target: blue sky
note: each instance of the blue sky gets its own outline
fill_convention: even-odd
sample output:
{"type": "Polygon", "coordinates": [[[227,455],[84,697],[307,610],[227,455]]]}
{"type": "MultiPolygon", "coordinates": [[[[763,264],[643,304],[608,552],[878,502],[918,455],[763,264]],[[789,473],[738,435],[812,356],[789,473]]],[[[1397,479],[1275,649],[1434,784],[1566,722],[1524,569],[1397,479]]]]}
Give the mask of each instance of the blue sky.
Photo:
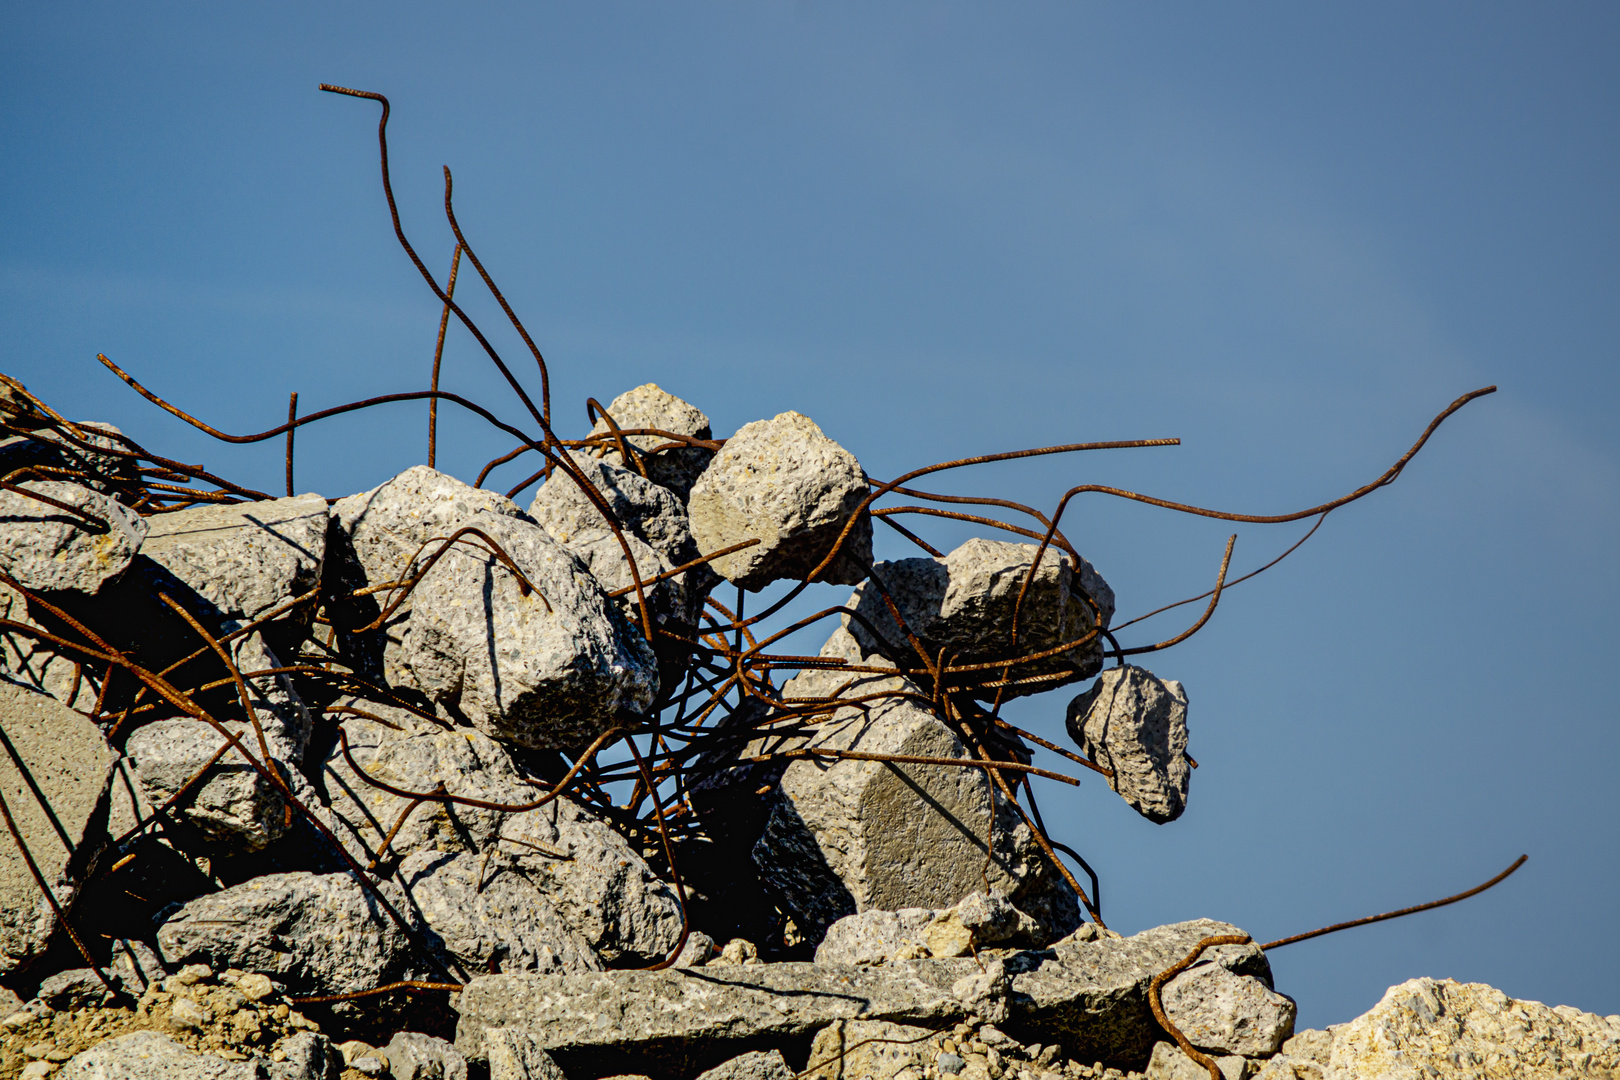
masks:
{"type": "MultiPolygon", "coordinates": [[[[1458,891],[1529,852],[1530,864],[1495,892],[1449,909],[1276,951],[1278,982],[1312,1026],[1349,1019],[1416,974],[1489,982],[1514,995],[1620,1013],[1613,897],[1620,882],[1619,742],[1609,664],[1616,645],[1620,237],[1620,13],[1605,5],[969,4],[319,5],[14,5],[0,16],[0,367],[75,416],[114,421],[155,449],[263,487],[281,484],[280,448],[225,448],[156,412],[98,367],[101,350],[184,407],[232,433],[273,427],[296,389],[303,410],[425,385],[439,311],[392,238],[377,176],[374,105],[317,93],[322,80],[389,94],[394,181],[407,231],[442,277],[453,243],[442,216],[441,165],[453,167],[461,224],[548,356],[562,433],[585,431],[584,403],[653,379],[708,411],[719,435],[789,408],[810,414],[879,478],[946,457],[1081,440],[1181,436],[1182,447],[1035,460],[952,476],[949,488],[1050,505],[1072,483],[1105,482],[1244,513],[1280,513],[1332,498],[1380,474],[1457,394],[1494,382],[1502,390],[1453,418],[1396,485],[1339,512],[1287,563],[1231,592],[1204,632],[1147,665],[1187,684],[1196,772],[1186,817],[1153,827],[1099,784],[1042,791],[1047,821],[1100,870],[1109,923],[1127,931],[1195,915],[1229,919],[1265,939],[1458,891]]],[[[1094,497],[1071,510],[1068,534],[1114,585],[1125,618],[1209,587],[1227,531],[1222,525],[1094,497]]],[[[300,433],[299,488],[344,495],[424,459],[426,410],[413,404],[300,433]]],[[[469,338],[451,331],[445,385],[518,414],[469,338]]],[[[440,465],[470,480],[502,442],[456,417],[443,421],[440,465]]],[[[1233,568],[1250,570],[1294,542],[1304,526],[1240,527],[1233,568]]],[[[523,349],[467,275],[459,294],[514,361],[523,349]]],[[[1068,694],[1019,703],[1017,721],[1055,737],[1068,694]]],[[[1128,645],[1179,633],[1185,609],[1136,627],[1128,645]]],[[[943,549],[969,534],[931,529],[943,549]]]]}

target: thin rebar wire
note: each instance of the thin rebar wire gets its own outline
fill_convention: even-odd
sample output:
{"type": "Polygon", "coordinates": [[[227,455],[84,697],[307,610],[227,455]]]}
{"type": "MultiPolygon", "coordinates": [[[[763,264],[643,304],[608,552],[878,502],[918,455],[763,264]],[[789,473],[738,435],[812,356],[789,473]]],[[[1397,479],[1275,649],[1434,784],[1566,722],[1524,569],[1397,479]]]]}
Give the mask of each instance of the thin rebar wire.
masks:
{"type": "MultiPolygon", "coordinates": [[[[438,329],[431,371],[430,390],[437,391],[439,387],[441,363],[450,312],[448,305],[443,308],[438,329]]],[[[428,451],[427,464],[429,468],[436,468],[436,441],[438,410],[438,398],[430,398],[428,437],[428,451]]],[[[447,283],[446,293],[448,297],[453,297],[456,285],[462,248],[458,241],[453,254],[452,264],[447,283]]],[[[481,477],[475,486],[481,486],[481,477]]]]}

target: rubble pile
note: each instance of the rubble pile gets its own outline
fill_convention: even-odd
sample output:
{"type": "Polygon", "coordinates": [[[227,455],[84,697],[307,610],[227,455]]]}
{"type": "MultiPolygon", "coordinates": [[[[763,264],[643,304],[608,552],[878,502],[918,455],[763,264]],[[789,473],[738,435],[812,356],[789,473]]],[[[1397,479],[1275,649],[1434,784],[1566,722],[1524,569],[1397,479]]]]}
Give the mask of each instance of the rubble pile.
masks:
{"type": "Polygon", "coordinates": [[[1585,1076],[1620,1066],[1620,1023],[1449,983],[1406,983],[1364,1018],[1331,1032],[1294,1032],[1295,1003],[1275,990],[1262,949],[1222,943],[1153,992],[1154,979],[1229,925],[1200,920],[1122,936],[1105,928],[1094,902],[1017,793],[1035,768],[1029,738],[997,717],[1000,701],[1093,680],[1068,706],[1069,758],[1104,775],[1130,808],[1159,824],[1184,813],[1190,780],[1186,690],[1133,664],[1110,636],[1115,592],[1060,532],[969,540],[948,553],[873,562],[876,482],[810,418],[788,411],[717,441],[701,410],[651,384],[619,396],[579,440],[542,439],[525,448],[546,460],[530,505],[420,465],[360,494],[269,496],[151,454],[108,425],[67,422],[8,378],[0,395],[0,786],[10,838],[0,843],[0,1035],[0,1077],[530,1078],[1038,1080],[1209,1075],[1176,1044],[1183,1038],[1228,1078],[1457,1075],[1455,1061],[1585,1076]],[[788,655],[744,594],[795,595],[812,585],[854,587],[820,617],[817,655],[788,655]]]}

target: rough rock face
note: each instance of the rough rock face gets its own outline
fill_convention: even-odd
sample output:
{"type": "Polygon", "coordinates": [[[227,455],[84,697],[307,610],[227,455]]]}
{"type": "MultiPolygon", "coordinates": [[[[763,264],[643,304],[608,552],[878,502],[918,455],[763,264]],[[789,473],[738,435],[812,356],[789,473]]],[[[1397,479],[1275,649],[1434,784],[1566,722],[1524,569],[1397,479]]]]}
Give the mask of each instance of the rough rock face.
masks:
{"type": "MultiPolygon", "coordinates": [[[[650,382],[621,394],[609,404],[607,411],[619,428],[652,428],[706,440],[712,438],[709,418],[695,407],[650,382]]],[[[653,453],[657,447],[666,446],[672,441],[658,436],[625,436],[625,441],[641,452],[640,458],[649,479],[685,498],[694,482],[714,456],[714,451],[702,447],[674,446],[653,453]]],[[[611,445],[603,454],[606,461],[629,467],[617,447],[611,445]]],[[[594,436],[604,434],[610,430],[605,420],[598,419],[590,434],[594,436]]]]}
{"type": "Polygon", "coordinates": [[[854,969],[828,969],[801,962],[655,971],[618,971],[563,976],[487,976],[474,979],[462,993],[456,1046],[471,1058],[481,1058],[486,1028],[521,1025],[567,1071],[591,1076],[604,1069],[635,1069],[665,1075],[691,1075],[757,1045],[776,1046],[789,1039],[804,1038],[838,1019],[888,1019],[933,1024],[962,1017],[966,1009],[948,988],[975,966],[971,960],[923,961],[914,967],[875,974],[854,969]]]}
{"type": "Polygon", "coordinates": [[[1144,668],[1128,665],[1104,672],[1094,685],[1069,703],[1067,725],[1071,737],[1092,760],[1114,772],[1109,784],[1141,815],[1158,824],[1174,820],[1185,810],[1191,771],[1186,755],[1188,736],[1186,721],[1187,696],[1179,682],[1160,680],[1144,668]]]}
{"type": "Polygon", "coordinates": [[[1024,933],[1040,936],[1040,927],[1000,895],[975,892],[946,909],[907,908],[896,911],[870,910],[844,917],[831,925],[815,954],[816,963],[826,965],[871,965],[923,957],[955,957],[969,955],[985,947],[1004,944],[1024,933]]]}
{"type": "MultiPolygon", "coordinates": [[[[79,664],[58,652],[47,642],[25,631],[0,628],[0,673],[10,680],[47,693],[68,707],[87,714],[94,708],[100,682],[79,664]]],[[[0,618],[32,626],[41,626],[29,614],[27,603],[21,594],[0,583],[0,618]]]]}
{"type": "Polygon", "coordinates": [[[521,1028],[491,1028],[484,1033],[483,1047],[489,1067],[488,1080],[566,1080],[562,1071],[531,1034],[521,1028]]]}
{"type": "MultiPolygon", "coordinates": [[[[159,948],[170,967],[199,961],[217,970],[231,968],[273,975],[297,995],[332,995],[367,989],[397,979],[408,966],[409,940],[376,901],[351,875],[298,872],[263,876],[189,902],[160,927],[157,936],[159,948]]],[[[399,911],[399,892],[386,883],[381,887],[399,911]]]]}
{"type": "Polygon", "coordinates": [[[398,1032],[384,1049],[391,1077],[395,1080],[467,1080],[468,1070],[465,1058],[444,1040],[418,1032],[398,1032]]]}
{"type": "MultiPolygon", "coordinates": [[[[1032,962],[1020,962],[1012,978],[1014,1014],[1009,1031],[1028,1031],[1046,1040],[1062,1042],[1068,1055],[1081,1060],[1146,1061],[1160,1035],[1147,1004],[1147,987],[1153,977],[1181,959],[1204,937],[1240,933],[1234,926],[1209,920],[1196,920],[1155,928],[1127,938],[1097,937],[1091,923],[1070,939],[1055,944],[1042,953],[1027,954],[1032,962]]],[[[1238,973],[1269,981],[1270,971],[1263,954],[1256,946],[1234,946],[1226,961],[1238,973]]]]}
{"type": "Polygon", "coordinates": [[[141,1031],[117,1037],[76,1055],[55,1075],[62,1080],[216,1080],[257,1080],[261,1070],[258,1063],[247,1061],[232,1062],[216,1056],[195,1053],[168,1036],[154,1031],[141,1031]]]}
{"type": "MultiPolygon", "coordinates": [[[[528,812],[515,812],[432,802],[417,806],[400,826],[388,848],[392,859],[423,853],[474,853],[488,862],[488,874],[519,874],[527,879],[596,953],[611,961],[657,962],[679,941],[681,922],[678,898],[618,833],[571,799],[562,796],[528,812]]],[[[532,804],[542,793],[522,780],[505,750],[486,735],[466,728],[448,729],[428,724],[403,710],[350,702],[339,707],[362,709],[388,723],[357,715],[342,715],[352,757],[368,776],[405,791],[429,791],[442,781],[448,794],[503,805],[532,804]]],[[[338,747],[323,765],[322,784],[340,832],[358,859],[365,864],[381,855],[382,842],[410,802],[358,778],[338,747]]]]}
{"type": "MultiPolygon", "coordinates": [[[[747,424],[729,439],[691,488],[688,501],[693,531],[700,551],[705,555],[751,538],[762,543],[724,557],[711,564],[722,577],[753,591],[779,579],[802,580],[825,558],[869,491],[865,474],[852,454],[824,435],[812,419],[791,411],[771,419],[747,424]]],[[[871,519],[862,513],[846,539],[842,551],[817,580],[851,585],[862,580],[871,561],[871,519]]]]}
{"type": "MultiPolygon", "coordinates": [[[[286,832],[285,798],[273,782],[259,773],[233,747],[216,761],[205,780],[192,786],[177,808],[183,818],[209,836],[249,851],[259,851],[286,832]]],[[[227,745],[227,740],[209,724],[189,718],[151,722],[132,733],[125,745],[146,802],[154,806],[165,804],[227,745]]],[[[228,721],[222,725],[239,738],[256,760],[261,760],[255,733],[247,723],[228,721]]],[[[284,779],[291,781],[294,772],[285,758],[277,759],[273,752],[272,761],[284,779]]]]}
{"type": "MultiPolygon", "coordinates": [[[[674,566],[699,557],[687,509],[671,491],[625,467],[572,450],[570,457],[611,509],[620,526],[660,552],[674,566]]],[[[579,537],[610,531],[600,509],[587,497],[573,478],[559,469],[540,487],[528,512],[559,542],[573,547],[579,537]]]]}
{"type": "Polygon", "coordinates": [[[201,505],[148,518],[150,530],[140,550],[213,604],[224,618],[248,622],[313,589],[321,577],[328,529],[327,501],[316,493],[262,502],[216,505],[201,505]]]}
{"type": "MultiPolygon", "coordinates": [[[[45,694],[0,679],[0,714],[5,752],[0,754],[0,790],[34,861],[56,898],[65,906],[71,902],[91,851],[85,850],[88,830],[107,791],[116,757],[96,726],[45,694]]],[[[56,926],[56,917],[9,834],[0,847],[0,974],[18,969],[44,950],[56,926]]]]}
{"type": "Polygon", "coordinates": [[[648,642],[626,624],[579,561],[508,501],[419,466],[374,490],[336,503],[333,516],[350,538],[354,557],[369,585],[402,579],[427,557],[422,548],[472,525],[480,529],[509,555],[534,588],[525,592],[511,570],[474,536],[454,545],[431,567],[411,595],[409,612],[397,614],[390,624],[385,673],[391,682],[420,690],[430,699],[489,734],[527,746],[545,748],[588,741],[617,720],[618,709],[644,710],[657,689],[656,663],[648,642]]]}
{"type": "Polygon", "coordinates": [[[794,1080],[795,1072],[787,1064],[780,1050],[754,1051],[740,1055],[700,1074],[697,1080],[794,1080]]]}
{"type": "Polygon", "coordinates": [[[1296,1003],[1273,990],[1258,978],[1229,970],[1226,964],[1239,965],[1248,959],[1247,952],[1237,947],[1224,946],[1206,951],[1200,961],[1168,982],[1162,989],[1162,1002],[1168,1018],[1195,1047],[1207,1053],[1263,1058],[1275,1054],[1293,1033],[1296,1003]]]}
{"type": "Polygon", "coordinates": [[[1472,1078],[1476,1080],[1534,1076],[1607,1076],[1620,1070],[1620,1017],[1601,1017],[1566,1006],[1548,1007],[1538,1002],[1514,1000],[1489,985],[1419,978],[1392,987],[1372,1010],[1335,1030],[1327,1076],[1332,1079],[1372,1076],[1401,1080],[1472,1078]]]}
{"type": "MultiPolygon", "coordinates": [[[[946,908],[988,884],[1040,923],[1049,939],[1062,936],[1080,923],[1075,898],[1039,849],[1030,830],[995,792],[983,769],[828,758],[795,759],[783,772],[769,819],[752,855],[764,882],[783,901],[805,935],[815,941],[835,920],[859,911],[913,907],[946,908]],[[984,844],[987,833],[993,844],[988,861],[984,844]]],[[[775,742],[784,746],[957,759],[970,756],[960,740],[931,711],[909,698],[888,698],[839,709],[804,737],[759,739],[760,746],[775,742]]],[[[829,690],[827,683],[851,681],[835,672],[811,672],[787,683],[784,698],[818,697],[829,690]]],[[[845,691],[848,697],[905,689],[926,700],[922,691],[899,677],[866,675],[845,691]]],[[[821,655],[848,657],[854,644],[848,634],[834,633],[821,655]]]]}
{"type": "MultiPolygon", "coordinates": [[[[565,1069],[592,1076],[606,1069],[634,1068],[663,1075],[689,1075],[754,1046],[782,1046],[841,1021],[884,1021],[932,1029],[974,1015],[987,978],[1011,982],[1001,999],[1007,1033],[1062,1044],[1069,1056],[1086,1061],[1145,1062],[1159,1033],[1145,997],[1149,982],[1206,935],[1237,932],[1225,924],[1202,920],[1157,928],[1126,939],[1091,931],[1043,950],[980,963],[971,958],[914,960],[875,970],[789,963],[547,976],[488,976],[473,980],[462,994],[456,1044],[470,1059],[482,1057],[486,1029],[520,1026],[565,1069]]],[[[1257,948],[1242,958],[1248,974],[1267,975],[1264,957],[1257,948]]]]}
{"type": "MultiPolygon", "coordinates": [[[[1145,1072],[1146,1080],[1209,1080],[1210,1075],[1206,1068],[1189,1057],[1174,1043],[1161,1041],[1155,1045],[1145,1072]]],[[[1245,1057],[1234,1055],[1213,1056],[1223,1080],[1248,1080],[1254,1063],[1245,1057]]]]}
{"type": "Polygon", "coordinates": [[[468,853],[452,854],[418,851],[405,859],[398,870],[411,916],[425,924],[428,939],[434,942],[468,974],[494,971],[544,973],[601,970],[602,964],[585,939],[567,925],[532,878],[501,861],[468,853]]]}
{"type": "Polygon", "coordinates": [[[921,1076],[926,1066],[932,1064],[933,1048],[927,1041],[935,1029],[882,1021],[838,1020],[818,1032],[811,1046],[807,1075],[818,1080],[856,1080],[860,1078],[891,1078],[921,1076]]]}
{"type": "MultiPolygon", "coordinates": [[[[945,649],[949,665],[979,664],[1052,649],[1082,639],[1096,629],[1099,609],[1104,627],[1112,614],[1113,592],[1087,562],[1077,576],[1066,553],[1048,548],[1020,608],[1017,600],[1038,546],[974,538],[961,545],[942,559],[918,558],[879,563],[872,568],[873,579],[887,589],[905,623],[934,659],[945,649]],[[1012,647],[1015,607],[1018,611],[1016,648],[1012,647]]],[[[972,673],[976,679],[1007,683],[985,689],[988,696],[1010,697],[1042,691],[1096,674],[1102,663],[1103,640],[1098,633],[1089,640],[1055,655],[1002,670],[972,673]]],[[[845,617],[845,626],[866,651],[880,653],[908,668],[923,666],[921,657],[894,619],[876,583],[861,584],[849,605],[861,618],[845,617]]]]}
{"type": "Polygon", "coordinates": [[[109,497],[75,484],[51,480],[23,482],[17,486],[75,509],[77,513],[11,489],[0,490],[0,571],[9,575],[25,589],[70,592],[92,595],[126,570],[147,536],[148,521],[109,497]]]}

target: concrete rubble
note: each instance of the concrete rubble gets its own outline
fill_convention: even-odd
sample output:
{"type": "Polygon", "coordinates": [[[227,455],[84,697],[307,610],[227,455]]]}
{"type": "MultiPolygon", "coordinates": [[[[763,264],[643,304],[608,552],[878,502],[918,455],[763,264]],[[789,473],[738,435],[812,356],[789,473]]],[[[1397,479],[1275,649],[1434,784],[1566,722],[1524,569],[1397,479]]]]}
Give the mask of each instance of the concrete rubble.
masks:
{"type": "Polygon", "coordinates": [[[1042,691],[1095,675],[1101,668],[1104,643],[1098,627],[1106,628],[1113,611],[1113,592],[1087,562],[1076,575],[1070,555],[1050,547],[1044,553],[1026,591],[1024,584],[1038,549],[1036,545],[975,538],[965,542],[941,559],[915,558],[875,564],[871,581],[859,586],[843,624],[866,652],[881,654],[907,668],[925,667],[943,654],[948,665],[989,664],[1021,654],[1056,652],[1031,662],[971,673],[989,696],[1013,697],[1042,691]],[[920,657],[913,636],[928,655],[920,657]],[[905,627],[896,622],[891,601],[905,627]]]}
{"type": "MultiPolygon", "coordinates": [[[[3,720],[4,753],[0,753],[0,792],[36,868],[60,903],[71,904],[96,842],[91,826],[108,790],[116,756],[95,724],[43,693],[0,679],[0,716],[3,720]]],[[[0,853],[0,974],[18,969],[44,951],[58,925],[56,914],[41,892],[27,860],[7,835],[0,853]]]]}
{"type": "Polygon", "coordinates": [[[724,578],[752,591],[778,580],[803,580],[825,560],[848,525],[848,533],[837,556],[816,579],[832,584],[854,584],[863,580],[872,559],[871,517],[859,511],[869,492],[865,474],[853,455],[825,435],[812,419],[795,412],[744,425],[725,444],[691,488],[688,503],[694,537],[705,555],[754,538],[761,543],[715,560],[712,568],[724,578]]]}
{"type": "Polygon", "coordinates": [[[509,501],[419,466],[374,490],[338,501],[332,512],[354,555],[344,568],[360,567],[359,588],[423,576],[410,596],[410,610],[397,612],[386,628],[384,670],[389,682],[419,690],[432,702],[487,733],[529,747],[547,748],[590,740],[611,724],[621,708],[639,712],[649,706],[658,683],[651,645],[625,621],[576,557],[509,501]],[[477,529],[507,553],[526,583],[474,534],[465,534],[424,571],[427,560],[466,527],[477,529]]]}
{"type": "MultiPolygon", "coordinates": [[[[650,428],[702,440],[711,440],[710,419],[693,405],[650,383],[620,394],[609,405],[606,411],[620,429],[650,428]]],[[[670,445],[676,441],[656,435],[629,435],[624,437],[651,481],[674,492],[684,500],[695,481],[706,468],[715,452],[699,445],[670,445]]],[[[604,460],[630,468],[616,444],[610,441],[602,452],[604,460]]],[[[598,418],[587,437],[609,435],[610,429],[607,420],[598,418]]]]}
{"type": "Polygon", "coordinates": [[[1160,680],[1144,668],[1128,665],[1103,672],[1094,685],[1071,701],[1066,720],[1071,737],[1092,760],[1112,772],[1109,784],[1141,815],[1158,824],[1175,820],[1185,809],[1191,770],[1187,755],[1187,695],[1179,682],[1160,680]]]}
{"type": "MultiPolygon", "coordinates": [[[[13,842],[0,862],[0,1077],[392,1080],[1189,1080],[1208,1075],[1153,1017],[1147,987],[1207,936],[1240,933],[1227,923],[1193,920],[1122,936],[1083,918],[1074,890],[980,755],[993,756],[1010,789],[1035,752],[988,704],[1097,677],[1068,707],[1068,734],[1137,813],[1159,824],[1179,817],[1188,797],[1187,696],[1180,684],[1131,665],[1101,671],[1115,594],[1090,562],[1051,546],[973,538],[942,556],[873,562],[868,478],[855,457],[794,411],[745,425],[721,444],[701,410],[647,383],[607,407],[618,428],[672,432],[615,436],[605,419],[564,451],[595,497],[557,469],[522,510],[513,500],[421,466],[348,498],[209,495],[192,504],[151,491],[113,427],[63,428],[0,377],[0,463],[22,487],[88,514],[0,491],[0,684],[0,793],[50,898],[13,842]],[[819,655],[805,658],[767,629],[706,620],[712,586],[803,582],[825,560],[818,582],[856,587],[829,598],[819,655]],[[89,960],[63,934],[51,899],[69,913],[89,960]],[[633,748],[663,774],[638,789],[633,748]],[[632,587],[632,561],[651,609],[651,636],[632,587]],[[728,688],[725,710],[697,706],[713,687],[728,688]]],[[[1325,1031],[1294,1031],[1296,1004],[1274,987],[1266,955],[1251,944],[1218,946],[1162,987],[1167,1021],[1230,1080],[1614,1074],[1620,1067],[1620,1020],[1514,1000],[1487,986],[1421,979],[1395,986],[1367,1015],[1325,1031]]]]}
{"type": "MultiPolygon", "coordinates": [[[[794,759],[781,774],[764,828],[751,853],[763,881],[813,941],[838,919],[862,911],[913,907],[946,908],[988,884],[1042,926],[1047,940],[1065,935],[1080,922],[1075,900],[1038,847],[1029,827],[1016,816],[982,769],[827,757],[794,759]]],[[[814,700],[845,683],[844,696],[856,697],[899,690],[911,695],[836,709],[807,736],[761,737],[744,750],[744,756],[770,750],[808,749],[965,760],[971,755],[958,737],[925,704],[927,693],[903,677],[866,674],[852,680],[835,672],[811,670],[786,683],[783,700],[814,700]]],[[[821,656],[871,665],[850,634],[840,629],[823,648],[821,656]]]]}
{"type": "Polygon", "coordinates": [[[23,490],[0,489],[0,570],[26,589],[96,594],[105,583],[120,576],[129,566],[147,534],[149,522],[106,495],[69,482],[36,479],[15,485],[23,490]]]}

